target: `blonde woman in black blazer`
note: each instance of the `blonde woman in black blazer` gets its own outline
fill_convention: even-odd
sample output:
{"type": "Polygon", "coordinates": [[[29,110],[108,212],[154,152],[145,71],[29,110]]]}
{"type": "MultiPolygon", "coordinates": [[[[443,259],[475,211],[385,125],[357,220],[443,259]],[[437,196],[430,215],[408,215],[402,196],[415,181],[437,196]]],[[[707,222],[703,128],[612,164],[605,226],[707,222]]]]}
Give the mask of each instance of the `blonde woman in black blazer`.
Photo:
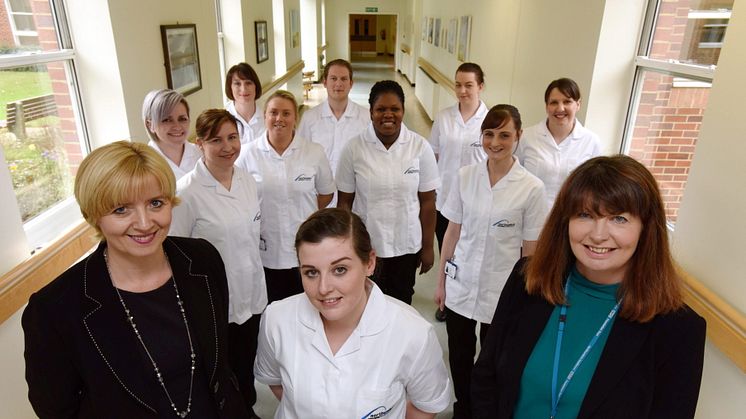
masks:
{"type": "Polygon", "coordinates": [[[665,214],[655,179],[641,164],[627,156],[596,157],[581,165],[568,177],[540,236],[535,254],[518,262],[502,293],[486,340],[472,373],[472,403],[474,417],[491,419],[537,417],[598,419],[692,418],[695,412],[702,372],[705,337],[705,321],[682,302],[680,287],[681,281],[675,270],[668,246],[665,214]],[[588,306],[604,298],[600,290],[613,292],[598,316],[588,317],[588,306]],[[582,339],[572,339],[572,329],[591,331],[582,339]]]}
{"type": "Polygon", "coordinates": [[[236,381],[227,364],[228,289],[223,263],[216,249],[205,240],[167,237],[171,216],[171,206],[177,204],[174,176],[165,160],[146,145],[121,141],[96,149],[81,163],[76,180],[75,194],[84,216],[103,240],[95,251],[31,297],[22,319],[25,338],[26,377],[29,388],[29,399],[37,415],[44,418],[248,418],[236,381]]]}

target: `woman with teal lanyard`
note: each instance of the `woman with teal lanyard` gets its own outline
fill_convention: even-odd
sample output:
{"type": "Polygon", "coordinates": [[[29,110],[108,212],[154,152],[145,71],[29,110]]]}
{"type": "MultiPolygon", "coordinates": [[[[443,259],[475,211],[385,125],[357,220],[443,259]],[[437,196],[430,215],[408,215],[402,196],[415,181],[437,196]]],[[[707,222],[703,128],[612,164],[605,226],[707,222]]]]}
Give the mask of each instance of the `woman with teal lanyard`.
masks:
{"type": "Polygon", "coordinates": [[[472,404],[475,418],[693,418],[701,379],[705,337],[705,321],[682,302],[680,277],[676,273],[668,244],[664,209],[656,181],[647,169],[631,157],[619,156],[594,158],[580,165],[564,183],[539,238],[534,256],[518,262],[502,293],[484,345],[472,374],[472,404]]]}

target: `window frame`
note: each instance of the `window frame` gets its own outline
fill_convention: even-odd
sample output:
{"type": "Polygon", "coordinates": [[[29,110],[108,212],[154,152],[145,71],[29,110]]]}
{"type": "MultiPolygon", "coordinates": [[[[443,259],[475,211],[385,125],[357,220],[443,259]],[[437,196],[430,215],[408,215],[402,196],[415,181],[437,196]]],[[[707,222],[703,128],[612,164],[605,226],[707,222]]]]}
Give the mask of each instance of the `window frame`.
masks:
{"type": "MultiPolygon", "coordinates": [[[[78,135],[83,157],[90,152],[91,148],[78,77],[75,66],[76,54],[72,40],[65,7],[63,0],[49,0],[50,8],[55,26],[59,51],[39,51],[0,55],[0,70],[15,67],[56,62],[62,63],[64,67],[78,135]]],[[[75,199],[71,196],[52,206],[22,224],[32,254],[77,224],[83,218],[75,199]]]]}

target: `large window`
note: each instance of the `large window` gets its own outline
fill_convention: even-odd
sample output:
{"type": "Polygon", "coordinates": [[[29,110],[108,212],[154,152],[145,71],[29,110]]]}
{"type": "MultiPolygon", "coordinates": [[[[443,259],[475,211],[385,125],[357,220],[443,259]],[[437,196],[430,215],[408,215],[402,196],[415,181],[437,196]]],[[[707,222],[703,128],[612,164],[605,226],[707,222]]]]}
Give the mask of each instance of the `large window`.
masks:
{"type": "Polygon", "coordinates": [[[669,226],[674,226],[698,138],[703,113],[706,107],[710,89],[732,8],[733,0],[650,0],[639,55],[636,59],[636,72],[635,85],[625,132],[624,152],[644,163],[657,178],[663,195],[669,226]]]}
{"type": "Polygon", "coordinates": [[[0,21],[0,143],[11,178],[16,199],[30,244],[36,247],[51,239],[80,215],[72,201],[72,187],[75,171],[87,149],[82,123],[74,69],[74,58],[61,0],[0,0],[0,21]]]}

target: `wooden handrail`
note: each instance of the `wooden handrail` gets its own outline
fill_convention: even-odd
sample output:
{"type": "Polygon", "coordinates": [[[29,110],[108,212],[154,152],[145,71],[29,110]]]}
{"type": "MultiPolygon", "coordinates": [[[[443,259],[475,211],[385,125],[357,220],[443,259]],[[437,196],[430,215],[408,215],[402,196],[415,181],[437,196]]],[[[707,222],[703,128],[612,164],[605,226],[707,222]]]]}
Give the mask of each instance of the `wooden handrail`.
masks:
{"type": "Polygon", "coordinates": [[[47,247],[41,250],[0,278],[0,324],[26,304],[31,294],[45,286],[92,249],[96,244],[93,238],[94,230],[83,220],[82,222],[70,229],[60,238],[47,247]]]}
{"type": "Polygon", "coordinates": [[[680,269],[680,273],[684,282],[684,301],[707,321],[707,337],[746,374],[746,316],[717,295],[700,282],[686,272],[680,269]]]}
{"type": "Polygon", "coordinates": [[[288,68],[286,73],[265,84],[262,85],[262,92],[268,92],[278,86],[283,84],[295,75],[301,72],[304,67],[304,62],[305,61],[301,60],[288,68]]]}
{"type": "Polygon", "coordinates": [[[446,76],[436,68],[428,61],[420,57],[417,62],[420,67],[435,81],[439,84],[449,89],[455,93],[455,82],[450,78],[446,76]]]}

